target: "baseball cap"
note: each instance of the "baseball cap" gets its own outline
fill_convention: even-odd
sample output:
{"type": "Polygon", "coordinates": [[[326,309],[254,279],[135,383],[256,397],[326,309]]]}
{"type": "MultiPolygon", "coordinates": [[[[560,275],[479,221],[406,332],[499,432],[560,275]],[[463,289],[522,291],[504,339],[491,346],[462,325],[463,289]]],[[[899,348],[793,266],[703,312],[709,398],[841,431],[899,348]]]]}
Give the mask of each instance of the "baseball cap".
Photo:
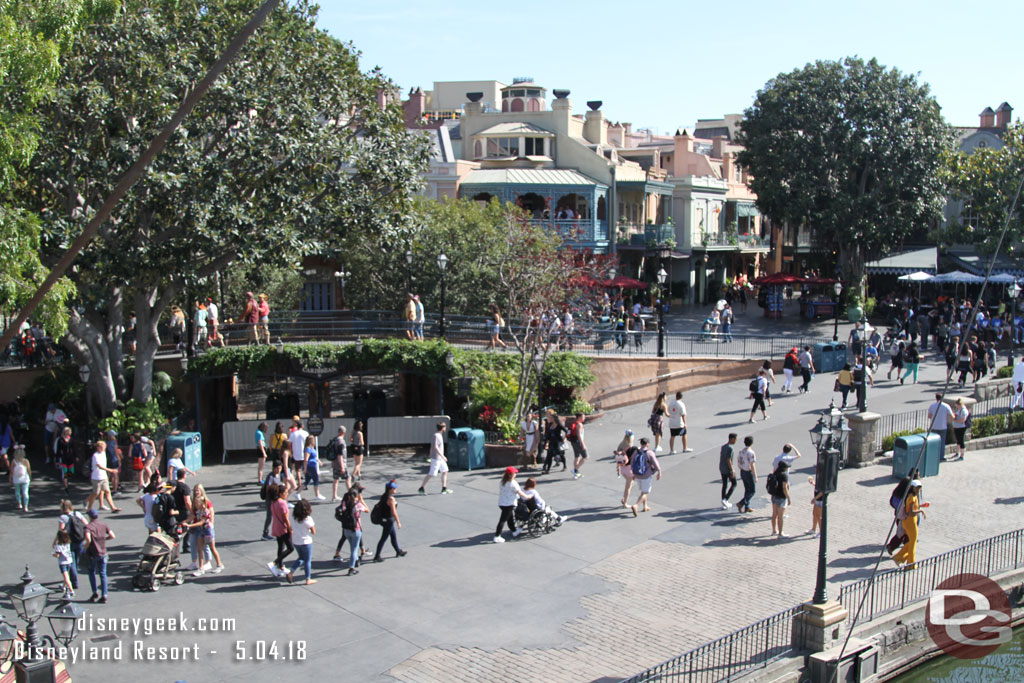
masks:
{"type": "Polygon", "coordinates": [[[915,487],[922,487],[922,483],[919,479],[915,479],[910,482],[910,486],[915,487]]]}
{"type": "Polygon", "coordinates": [[[625,435],[627,436],[631,436],[634,434],[633,430],[629,429],[626,429],[625,431],[625,435]]]}
{"type": "Polygon", "coordinates": [[[519,471],[516,467],[512,466],[508,466],[505,470],[506,473],[510,473],[514,474],[519,472],[519,471]]]}
{"type": "Polygon", "coordinates": [[[92,519],[96,519],[100,516],[98,510],[94,509],[90,509],[88,512],[89,517],[92,519]]]}
{"type": "Polygon", "coordinates": [[[398,484],[396,480],[393,479],[386,483],[386,488],[391,489],[396,489],[398,488],[398,484]]]}

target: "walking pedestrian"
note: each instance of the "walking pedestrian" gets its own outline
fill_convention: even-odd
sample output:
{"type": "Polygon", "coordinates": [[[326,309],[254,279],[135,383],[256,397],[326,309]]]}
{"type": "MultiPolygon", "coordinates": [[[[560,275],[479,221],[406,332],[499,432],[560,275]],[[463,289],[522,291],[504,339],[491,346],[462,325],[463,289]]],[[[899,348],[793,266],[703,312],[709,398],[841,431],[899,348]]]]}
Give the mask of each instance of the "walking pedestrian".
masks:
{"type": "Polygon", "coordinates": [[[772,407],[771,389],[771,385],[776,383],[775,374],[773,370],[771,360],[765,360],[762,365],[767,381],[764,394],[767,407],[772,407]]]}
{"type": "Polygon", "coordinates": [[[904,353],[904,364],[906,371],[904,375],[900,378],[900,383],[903,384],[906,378],[913,374],[913,383],[917,384],[920,360],[920,356],[916,342],[911,342],[904,353]]]}
{"type": "Polygon", "coordinates": [[[963,460],[965,456],[965,434],[970,422],[970,412],[964,404],[962,397],[958,397],[952,419],[952,423],[958,453],[952,459],[956,459],[963,460]]]}
{"type": "Polygon", "coordinates": [[[552,408],[547,411],[545,440],[547,444],[547,451],[542,472],[545,474],[549,473],[553,460],[559,459],[563,466],[563,472],[567,469],[565,454],[565,443],[567,431],[561,418],[552,408]]]}
{"type": "Polygon", "coordinates": [[[766,409],[764,396],[767,389],[767,379],[763,369],[759,369],[757,377],[751,381],[750,386],[751,391],[750,396],[753,400],[753,403],[749,417],[748,422],[753,423],[755,414],[758,408],[760,408],[764,420],[769,419],[766,409]]]}
{"type": "Polygon", "coordinates": [[[670,436],[670,454],[675,454],[675,441],[677,437],[681,437],[682,453],[691,452],[694,449],[687,447],[687,426],[686,421],[687,415],[685,403],[681,400],[683,395],[681,391],[677,391],[674,398],[668,405],[669,424],[670,436]]]}
{"type": "Polygon", "coordinates": [[[925,518],[926,514],[923,508],[928,507],[928,503],[920,503],[921,489],[921,482],[915,479],[910,482],[910,487],[901,511],[903,516],[901,523],[907,539],[902,548],[893,555],[892,559],[898,566],[905,565],[909,569],[915,569],[916,553],[919,525],[918,517],[925,518]]]}
{"type": "Polygon", "coordinates": [[[633,444],[634,438],[634,434],[632,430],[627,429],[623,438],[617,447],[614,452],[617,477],[621,477],[625,480],[625,484],[623,496],[621,500],[621,507],[625,508],[633,483],[633,478],[631,466],[631,459],[636,450],[633,444]]]}
{"type": "Polygon", "coordinates": [[[891,363],[889,371],[887,373],[887,379],[891,379],[892,372],[895,370],[898,379],[904,367],[904,361],[905,343],[901,340],[894,340],[892,347],[890,349],[890,355],[891,363]]]}
{"type": "Polygon", "coordinates": [[[805,393],[809,392],[810,383],[814,373],[816,372],[809,346],[805,345],[803,350],[798,356],[798,362],[803,383],[800,388],[801,393],[805,393]]]}
{"type": "Polygon", "coordinates": [[[738,436],[736,433],[730,433],[726,444],[721,447],[720,454],[719,470],[722,478],[721,499],[722,509],[728,509],[733,506],[729,499],[737,486],[737,481],[734,468],[734,449],[738,436]]]}
{"type": "Polygon", "coordinates": [[[10,467],[9,478],[14,490],[15,499],[19,510],[25,512],[29,512],[29,489],[32,476],[31,467],[25,456],[24,447],[20,444],[16,444],[13,451],[13,460],[10,467]]]}
{"type": "Polygon", "coordinates": [[[67,420],[67,416],[59,406],[51,402],[48,407],[44,417],[44,450],[46,458],[46,464],[50,463],[54,453],[55,442],[59,435],[61,429],[67,420]]]}
{"type": "Polygon", "coordinates": [[[403,310],[403,319],[406,324],[406,337],[410,340],[415,340],[415,327],[416,309],[414,301],[414,296],[411,292],[407,294],[407,300],[403,310]]]}
{"type": "Polygon", "coordinates": [[[339,426],[336,437],[328,444],[328,457],[332,463],[332,502],[339,502],[338,492],[339,482],[344,481],[346,491],[352,487],[352,480],[347,467],[347,453],[346,430],[345,426],[339,426]]]}
{"type": "Polygon", "coordinates": [[[91,460],[91,476],[92,490],[85,504],[85,508],[91,510],[95,502],[102,509],[108,509],[114,512],[120,512],[120,508],[115,507],[112,499],[108,474],[112,472],[111,468],[107,467],[107,443],[101,439],[95,442],[91,460]],[[109,508],[103,507],[104,497],[109,504],[109,508]]]}
{"type": "Polygon", "coordinates": [[[973,352],[969,344],[965,344],[959,352],[957,369],[960,373],[958,380],[958,385],[962,388],[965,384],[968,373],[972,372],[973,366],[975,361],[973,352]]]}
{"type": "Polygon", "coordinates": [[[791,504],[789,485],[789,463],[785,460],[780,460],[774,471],[768,478],[766,489],[771,497],[772,507],[772,534],[780,538],[787,536],[783,529],[785,513],[786,508],[791,504]]]}
{"type": "Polygon", "coordinates": [[[109,486],[111,495],[119,495],[119,479],[121,463],[121,453],[117,441],[117,432],[112,429],[106,432],[106,439],[107,447],[106,451],[109,479],[109,486]]]}
{"type": "Polygon", "coordinates": [[[446,495],[451,493],[447,486],[447,479],[449,470],[448,461],[444,451],[444,437],[448,424],[442,421],[437,423],[436,430],[431,442],[430,451],[430,462],[428,472],[418,490],[419,495],[426,495],[425,487],[431,478],[440,474],[442,483],[441,495],[446,495]]]}
{"type": "Polygon", "coordinates": [[[354,425],[352,435],[350,441],[353,457],[353,465],[352,476],[356,481],[361,480],[361,467],[363,462],[365,449],[365,436],[363,430],[364,428],[362,420],[357,420],[354,425]]]}
{"type": "Polygon", "coordinates": [[[292,467],[294,471],[289,473],[290,476],[294,475],[295,485],[295,494],[296,500],[301,499],[301,495],[300,491],[304,488],[301,479],[304,469],[306,441],[310,434],[303,427],[300,417],[296,415],[293,418],[292,428],[288,438],[290,443],[292,467]]]}
{"type": "Polygon", "coordinates": [[[856,356],[852,370],[852,375],[853,383],[856,395],[857,411],[861,413],[866,412],[866,387],[869,382],[873,388],[873,378],[869,369],[865,364],[864,360],[860,356],[856,356]]]}
{"type": "Polygon", "coordinates": [[[487,349],[495,348],[499,345],[504,348],[508,346],[502,339],[500,339],[501,328],[505,325],[499,309],[496,304],[492,304],[490,318],[488,322],[489,330],[489,340],[487,349]]]}
{"type": "Polygon", "coordinates": [[[842,395],[842,403],[840,409],[846,409],[850,391],[854,388],[854,383],[852,369],[850,364],[846,363],[840,371],[836,381],[836,386],[842,395]]]}
{"type": "Polygon", "coordinates": [[[58,561],[58,568],[62,577],[62,583],[64,590],[64,597],[69,599],[74,597],[74,588],[71,581],[71,567],[73,560],[71,548],[71,540],[67,531],[59,528],[53,543],[53,555],[58,561]]]}
{"type": "MultiPolygon", "coordinates": [[[[823,508],[824,492],[815,490],[811,500],[812,506],[812,527],[805,532],[817,538],[820,534],[823,508]]],[[[814,477],[809,477],[808,481],[812,487],[815,487],[815,481],[814,477]]]]}
{"type": "Polygon", "coordinates": [[[248,343],[254,343],[258,345],[260,341],[258,332],[259,310],[254,294],[251,291],[246,293],[246,301],[244,310],[240,317],[241,321],[245,324],[246,334],[248,343]]]}
{"type": "Polygon", "coordinates": [[[741,480],[744,486],[744,496],[738,504],[736,509],[740,512],[747,513],[752,512],[749,505],[755,493],[755,488],[757,476],[756,471],[756,455],[752,447],[754,440],[751,436],[744,437],[744,448],[740,450],[737,456],[737,463],[740,469],[741,480]]]}
{"type": "Polygon", "coordinates": [[[272,504],[272,518],[271,533],[277,542],[277,557],[266,565],[274,576],[279,577],[284,576],[283,561],[294,549],[291,537],[291,523],[288,506],[286,499],[288,490],[287,486],[278,487],[272,484],[268,489],[268,498],[272,495],[277,494],[272,504]]]}
{"type": "Polygon", "coordinates": [[[257,452],[258,473],[257,482],[263,482],[263,471],[267,456],[267,441],[266,434],[268,430],[268,426],[266,422],[261,422],[257,427],[254,435],[257,452]]]}
{"type": "Polygon", "coordinates": [[[207,497],[202,484],[197,484],[193,489],[191,521],[185,525],[194,532],[192,539],[196,544],[193,548],[196,558],[203,558],[203,564],[195,570],[194,575],[198,577],[203,575],[210,564],[208,558],[211,554],[217,565],[210,570],[216,574],[222,572],[224,567],[215,543],[214,507],[207,497]]]}
{"type": "Polygon", "coordinates": [[[630,507],[634,517],[636,517],[640,508],[643,512],[651,511],[648,502],[650,492],[651,494],[654,478],[661,480],[662,472],[655,454],[649,447],[649,443],[646,438],[642,438],[638,450],[634,453],[631,463],[632,473],[640,491],[637,501],[630,507]]]}
{"type": "Polygon", "coordinates": [[[520,423],[521,431],[521,438],[523,442],[523,456],[522,461],[524,470],[532,470],[537,464],[537,456],[538,428],[537,413],[531,409],[524,420],[520,423]]]}
{"type": "Polygon", "coordinates": [[[107,603],[108,597],[107,564],[107,554],[106,541],[116,538],[112,530],[103,522],[99,518],[99,512],[91,508],[88,513],[90,521],[85,527],[85,553],[89,560],[88,570],[92,594],[88,602],[107,603]]]}
{"type": "Polygon", "coordinates": [[[195,300],[194,305],[194,335],[192,341],[194,349],[197,353],[202,345],[208,347],[209,342],[208,329],[208,312],[205,304],[195,300]]]}
{"type": "Polygon", "coordinates": [[[258,298],[257,309],[259,325],[257,331],[257,342],[262,335],[263,342],[267,345],[270,345],[269,321],[269,316],[270,310],[268,301],[269,297],[266,293],[261,293],[258,298]]]}
{"type": "Polygon", "coordinates": [[[930,432],[938,435],[941,442],[941,452],[945,460],[945,451],[946,435],[950,421],[953,417],[953,412],[949,405],[944,402],[941,394],[935,393],[935,402],[928,407],[927,412],[929,421],[931,425],[930,432]]]}
{"type": "Polygon", "coordinates": [[[270,529],[273,518],[273,505],[277,499],[279,490],[286,486],[286,477],[282,471],[282,462],[278,459],[274,459],[271,466],[271,470],[266,476],[261,487],[260,497],[264,500],[265,516],[261,540],[273,540],[274,537],[270,535],[270,529]]]}
{"type": "Polygon", "coordinates": [[[296,503],[293,512],[294,521],[292,525],[292,542],[298,555],[290,570],[284,575],[289,584],[293,583],[293,575],[298,568],[302,567],[305,575],[305,585],[317,584],[317,580],[312,578],[312,564],[313,536],[316,532],[315,523],[311,515],[312,506],[308,500],[303,499],[296,503]]]}
{"type": "Polygon", "coordinates": [[[73,590],[78,590],[78,574],[80,568],[87,570],[87,566],[83,564],[83,557],[87,562],[88,558],[85,554],[86,548],[86,527],[88,520],[80,513],[74,510],[73,504],[68,498],[60,501],[61,514],[58,519],[58,531],[66,531],[70,539],[71,562],[69,569],[70,582],[73,590]]]}
{"type": "Polygon", "coordinates": [[[54,448],[56,462],[60,476],[62,486],[65,495],[69,495],[69,483],[75,471],[76,459],[75,447],[71,439],[72,431],[70,426],[64,426],[61,430],[60,436],[56,440],[54,448]]]}
{"type": "Polygon", "coordinates": [[[159,527],[152,515],[153,503],[158,499],[158,487],[153,483],[148,483],[144,489],[142,495],[135,500],[144,513],[143,523],[147,531],[147,538],[149,534],[157,531],[159,527]]]}
{"type": "Polygon", "coordinates": [[[209,328],[209,336],[208,340],[210,346],[218,345],[224,347],[225,345],[223,337],[219,330],[219,309],[211,297],[207,297],[206,302],[207,316],[209,328]]]}
{"type": "Polygon", "coordinates": [[[361,554],[362,535],[361,518],[362,512],[369,512],[361,495],[363,489],[362,485],[357,484],[345,493],[338,510],[338,516],[342,526],[343,534],[337,545],[334,560],[340,560],[340,552],[345,541],[349,541],[350,553],[348,576],[358,574],[359,561],[361,554]]]}
{"type": "Polygon", "coordinates": [[[322,501],[327,499],[319,492],[319,456],[316,444],[316,437],[309,435],[305,438],[303,453],[304,457],[302,469],[304,473],[304,479],[303,488],[306,489],[312,483],[315,498],[322,501]]]}
{"type": "Polygon", "coordinates": [[[379,509],[379,515],[381,520],[382,530],[381,536],[378,542],[373,562],[383,562],[381,555],[385,542],[389,539],[397,557],[404,557],[408,552],[401,549],[398,543],[396,530],[401,528],[401,523],[397,511],[397,504],[394,495],[398,487],[397,482],[393,479],[386,484],[384,493],[376,504],[379,509]]]}
{"type": "Polygon", "coordinates": [[[574,465],[572,469],[572,474],[574,479],[578,479],[584,476],[579,470],[586,461],[588,457],[587,451],[584,439],[584,427],[585,417],[582,412],[577,412],[575,419],[569,430],[568,439],[573,449],[574,457],[574,465]]]}
{"type": "Polygon", "coordinates": [[[793,347],[785,356],[783,365],[784,379],[782,390],[785,393],[791,393],[794,376],[795,371],[799,368],[798,353],[797,347],[793,347]]]}
{"type": "Polygon", "coordinates": [[[907,538],[902,526],[901,521],[900,512],[905,501],[905,498],[911,482],[919,476],[918,470],[914,469],[907,476],[903,477],[890,494],[889,504],[892,509],[894,517],[898,520],[894,529],[893,535],[886,545],[886,550],[890,556],[905,543],[907,538]]]}
{"type": "Polygon", "coordinates": [[[414,295],[415,318],[414,319],[414,339],[421,341],[425,338],[424,337],[425,309],[420,299],[419,295],[414,295]]]}
{"type": "Polygon", "coordinates": [[[661,440],[663,433],[663,425],[665,416],[668,414],[668,407],[666,401],[666,393],[661,391],[658,395],[652,409],[651,415],[649,418],[648,423],[655,441],[655,452],[662,452],[661,440]]]}
{"type": "Polygon", "coordinates": [[[506,539],[501,536],[502,528],[507,524],[508,528],[512,533],[512,537],[518,537],[522,531],[516,527],[514,514],[517,498],[525,497],[522,489],[515,478],[518,473],[518,468],[509,466],[505,470],[499,486],[498,506],[501,512],[493,540],[494,543],[504,543],[506,539]]]}

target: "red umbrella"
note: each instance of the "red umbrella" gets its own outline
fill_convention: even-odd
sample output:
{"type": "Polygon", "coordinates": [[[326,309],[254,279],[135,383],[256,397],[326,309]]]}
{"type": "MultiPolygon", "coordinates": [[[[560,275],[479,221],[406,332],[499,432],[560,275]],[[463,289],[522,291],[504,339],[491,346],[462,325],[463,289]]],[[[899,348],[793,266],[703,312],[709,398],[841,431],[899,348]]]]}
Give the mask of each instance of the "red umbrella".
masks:
{"type": "Polygon", "coordinates": [[[620,275],[606,283],[607,286],[631,289],[646,289],[648,285],[641,281],[621,275],[620,275]]]}
{"type": "Polygon", "coordinates": [[[760,286],[782,285],[798,283],[807,281],[806,279],[789,273],[779,272],[769,275],[763,276],[752,281],[752,284],[760,286]]]}

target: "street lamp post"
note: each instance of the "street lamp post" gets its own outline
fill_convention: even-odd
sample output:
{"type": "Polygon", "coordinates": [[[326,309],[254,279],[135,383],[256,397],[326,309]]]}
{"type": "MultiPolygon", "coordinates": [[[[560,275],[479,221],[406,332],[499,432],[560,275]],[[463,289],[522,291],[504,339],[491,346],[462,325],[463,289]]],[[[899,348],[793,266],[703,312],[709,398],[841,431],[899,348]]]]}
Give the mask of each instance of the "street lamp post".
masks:
{"type": "Polygon", "coordinates": [[[351,273],[343,269],[335,272],[334,275],[339,281],[341,290],[341,299],[339,308],[343,309],[346,305],[345,290],[345,280],[350,277],[351,273]]]}
{"type": "Polygon", "coordinates": [[[835,301],[833,342],[838,342],[838,326],[840,303],[840,297],[843,287],[839,281],[834,284],[835,301]]]}
{"type": "Polygon", "coordinates": [[[437,258],[437,263],[441,273],[440,292],[440,308],[439,335],[441,339],[445,338],[446,331],[445,308],[446,282],[446,270],[449,259],[443,252],[437,258]]]}
{"type": "Polygon", "coordinates": [[[659,287],[657,300],[658,310],[658,337],[657,356],[660,358],[665,357],[664,303],[663,301],[664,291],[664,285],[667,278],[667,273],[662,266],[656,274],[659,287]]]}
{"type": "Polygon", "coordinates": [[[1017,316],[1017,301],[1022,289],[1016,280],[1015,280],[1008,290],[1011,298],[1011,343],[1008,364],[1011,368],[1014,364],[1014,360],[1017,341],[1017,328],[1016,324],[1017,316]]]}
{"type": "Polygon", "coordinates": [[[407,287],[406,291],[412,293],[411,272],[411,267],[413,260],[413,254],[411,250],[407,250],[405,253],[405,258],[407,265],[407,287]]]}
{"type": "Polygon", "coordinates": [[[815,484],[815,492],[822,494],[822,513],[815,589],[812,600],[814,605],[823,605],[828,601],[827,597],[826,580],[828,531],[827,520],[827,505],[828,495],[837,490],[838,474],[839,467],[849,430],[844,423],[845,419],[840,411],[836,410],[833,402],[827,411],[823,412],[815,426],[810,430],[810,436],[817,453],[815,484]]]}

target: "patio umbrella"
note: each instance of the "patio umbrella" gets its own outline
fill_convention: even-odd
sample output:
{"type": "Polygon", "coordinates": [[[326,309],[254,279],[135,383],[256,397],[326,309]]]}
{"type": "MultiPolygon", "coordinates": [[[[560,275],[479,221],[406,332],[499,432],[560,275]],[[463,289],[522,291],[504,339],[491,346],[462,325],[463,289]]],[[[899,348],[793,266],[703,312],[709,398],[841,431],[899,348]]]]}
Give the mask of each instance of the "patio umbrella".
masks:
{"type": "Polygon", "coordinates": [[[626,289],[647,289],[647,284],[641,281],[621,275],[619,275],[607,283],[608,286],[614,287],[618,287],[626,289]]]}
{"type": "Polygon", "coordinates": [[[924,271],[919,271],[900,276],[898,279],[904,281],[913,281],[918,283],[919,289],[918,297],[920,300],[921,294],[921,283],[924,281],[933,279],[934,276],[924,271]]]}
{"type": "Polygon", "coordinates": [[[992,283],[1007,284],[1011,284],[1016,282],[1017,278],[1013,275],[1009,273],[1001,273],[992,276],[988,281],[992,283]]]}

